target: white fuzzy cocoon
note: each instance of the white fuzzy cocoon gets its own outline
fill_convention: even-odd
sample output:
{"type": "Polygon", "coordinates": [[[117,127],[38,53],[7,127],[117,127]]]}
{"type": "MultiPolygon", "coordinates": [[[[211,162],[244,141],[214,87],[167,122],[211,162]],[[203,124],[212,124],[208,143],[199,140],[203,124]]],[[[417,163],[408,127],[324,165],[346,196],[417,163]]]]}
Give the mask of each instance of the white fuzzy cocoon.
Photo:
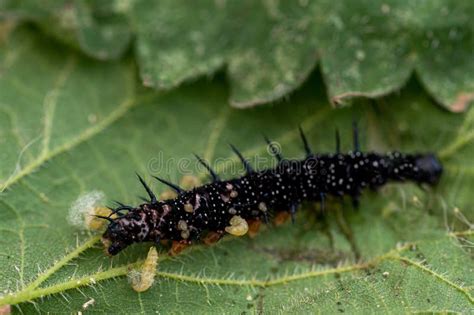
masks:
{"type": "Polygon", "coordinates": [[[95,208],[102,204],[105,197],[105,195],[102,191],[98,191],[94,190],[79,196],[71,205],[69,210],[68,219],[69,224],[83,229],[87,229],[87,222],[90,218],[89,217],[95,214],[95,208]]]}

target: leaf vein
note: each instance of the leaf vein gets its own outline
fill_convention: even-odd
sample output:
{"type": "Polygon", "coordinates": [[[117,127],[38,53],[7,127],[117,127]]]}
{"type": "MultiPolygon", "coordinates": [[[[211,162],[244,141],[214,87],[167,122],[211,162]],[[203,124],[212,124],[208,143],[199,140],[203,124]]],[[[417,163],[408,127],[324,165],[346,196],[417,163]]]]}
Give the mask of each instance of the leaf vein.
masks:
{"type": "Polygon", "coordinates": [[[70,56],[67,61],[65,66],[61,72],[60,72],[58,77],[54,84],[53,89],[47,92],[44,98],[43,104],[44,108],[44,121],[43,142],[43,146],[42,155],[47,155],[49,150],[49,146],[51,138],[54,116],[60,91],[66,82],[68,78],[72,72],[76,63],[76,59],[74,56],[70,56]]]}
{"type": "Polygon", "coordinates": [[[128,98],[119,105],[116,110],[112,111],[109,116],[108,116],[95,126],[87,129],[78,136],[69,142],[64,144],[49,152],[45,155],[41,155],[36,159],[19,171],[14,173],[5,182],[0,185],[0,192],[2,192],[26,176],[30,174],[46,162],[59,155],[79,145],[88,140],[95,135],[103,131],[104,129],[127,113],[129,109],[133,107],[136,103],[132,98],[128,98]]]}
{"type": "Polygon", "coordinates": [[[227,120],[229,116],[230,109],[226,106],[220,113],[214,122],[213,127],[209,135],[208,142],[204,154],[204,159],[210,162],[213,157],[214,153],[219,137],[221,134],[227,120]]]}
{"type": "Polygon", "coordinates": [[[406,257],[401,256],[397,255],[391,255],[393,256],[388,256],[389,259],[401,261],[407,264],[417,268],[429,274],[439,280],[454,288],[466,296],[470,302],[474,304],[474,299],[469,293],[467,289],[460,286],[455,283],[447,278],[431,269],[426,267],[418,262],[412,260],[406,257]]]}

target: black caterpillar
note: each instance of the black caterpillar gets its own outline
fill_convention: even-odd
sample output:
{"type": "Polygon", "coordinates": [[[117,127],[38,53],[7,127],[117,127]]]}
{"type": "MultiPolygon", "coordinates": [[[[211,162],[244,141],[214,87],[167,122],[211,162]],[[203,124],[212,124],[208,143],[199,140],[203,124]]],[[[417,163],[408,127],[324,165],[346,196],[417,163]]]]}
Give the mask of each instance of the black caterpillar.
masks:
{"type": "Polygon", "coordinates": [[[403,154],[395,151],[384,155],[376,153],[364,153],[360,151],[357,128],[354,123],[353,130],[354,150],[345,154],[340,152],[340,138],[336,130],[336,154],[315,154],[311,152],[306,138],[301,128],[299,129],[307,157],[302,160],[285,160],[271,142],[265,137],[270,149],[279,162],[275,168],[261,171],[254,170],[236,148],[231,145],[232,149],[242,162],[246,170],[246,175],[236,179],[221,180],[208,164],[197,155],[198,161],[206,167],[213,179],[212,183],[186,191],[162,178],[154,177],[175,190],[178,195],[175,199],[158,201],[154,194],[141,177],[137,174],[140,181],[148,193],[150,200],[136,207],[121,204],[111,212],[118,217],[100,217],[111,221],[103,235],[103,240],[109,254],[114,255],[133,243],[146,242],[174,241],[175,244],[188,244],[201,239],[208,233],[243,235],[248,231],[247,221],[257,220],[267,222],[269,216],[289,211],[293,221],[298,206],[304,201],[319,201],[323,208],[326,195],[340,196],[349,195],[357,207],[359,195],[364,188],[376,189],[389,181],[411,181],[433,185],[437,183],[442,173],[442,166],[434,154],[403,154]]]}

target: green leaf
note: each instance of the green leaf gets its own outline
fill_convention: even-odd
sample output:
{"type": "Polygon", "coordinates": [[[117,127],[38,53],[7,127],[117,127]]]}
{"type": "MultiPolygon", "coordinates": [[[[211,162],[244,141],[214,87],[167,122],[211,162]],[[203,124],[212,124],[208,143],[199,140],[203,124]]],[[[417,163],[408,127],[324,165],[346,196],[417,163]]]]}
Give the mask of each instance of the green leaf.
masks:
{"type": "Polygon", "coordinates": [[[474,1],[442,0],[431,1],[367,0],[339,2],[327,0],[280,1],[276,0],[256,1],[177,1],[173,0],[155,1],[148,0],[101,2],[78,0],[71,3],[53,1],[39,7],[35,1],[7,1],[4,6],[8,15],[24,15],[34,18],[48,32],[65,41],[78,44],[87,54],[100,58],[115,58],[121,55],[129,44],[131,31],[125,19],[126,15],[137,38],[134,45],[143,85],[160,89],[169,89],[202,75],[210,75],[225,67],[231,87],[230,103],[237,107],[247,107],[279,99],[299,87],[319,61],[327,88],[329,98],[333,104],[345,104],[354,97],[379,97],[400,90],[414,73],[418,76],[428,92],[438,103],[455,112],[464,111],[474,99],[474,63],[471,58],[474,45],[474,1]]]}
{"type": "Polygon", "coordinates": [[[433,97],[453,111],[463,111],[474,97],[474,64],[472,60],[474,8],[471,3],[455,1],[406,2],[394,1],[365,1],[339,2],[321,0],[317,1],[238,1],[234,2],[198,1],[191,4],[187,1],[156,1],[153,6],[149,1],[138,1],[131,13],[133,24],[137,34],[136,49],[144,84],[160,88],[169,88],[200,74],[212,74],[225,63],[231,86],[230,102],[237,107],[245,107],[277,99],[298,87],[315,65],[318,55],[331,102],[339,104],[354,96],[378,97],[400,89],[415,70],[433,97]]]}
{"type": "Polygon", "coordinates": [[[317,74],[285,103],[243,111],[223,106],[228,95],[228,87],[219,80],[200,81],[161,95],[136,86],[135,69],[129,60],[118,62],[95,62],[65,48],[50,45],[34,31],[23,29],[11,35],[7,44],[0,48],[0,220],[0,305],[13,304],[18,312],[73,313],[84,310],[84,303],[92,301],[86,311],[101,313],[185,313],[299,312],[348,313],[466,312],[473,308],[472,235],[473,211],[471,197],[474,180],[473,143],[474,109],[463,115],[452,115],[434,107],[415,81],[399,93],[370,106],[364,102],[350,109],[332,110],[322,89],[313,88],[322,84],[317,74]],[[297,127],[301,122],[314,149],[323,152],[334,151],[333,130],[337,125],[342,131],[345,149],[349,149],[350,123],[354,116],[360,118],[363,148],[370,150],[435,151],[442,157],[445,174],[438,188],[426,191],[411,184],[389,185],[377,193],[365,193],[360,211],[353,211],[347,202],[343,210],[337,201],[329,203],[326,220],[318,219],[311,205],[298,212],[297,223],[265,227],[256,238],[226,238],[213,247],[197,245],[173,259],[161,252],[155,286],[143,293],[135,293],[125,277],[129,270],[140,265],[150,244],[132,246],[113,259],[106,257],[96,235],[75,229],[67,220],[69,206],[79,195],[95,190],[104,191],[108,201],[116,199],[134,204],[143,192],[134,175],[135,170],[144,175],[155,191],[163,191],[164,187],[150,180],[150,174],[180,179],[182,163],[196,151],[212,161],[223,176],[234,177],[241,173],[241,167],[228,150],[227,142],[233,142],[249,158],[260,156],[259,167],[271,162],[259,135],[263,131],[282,145],[285,157],[303,157],[297,127]]]}
{"type": "Polygon", "coordinates": [[[113,3],[104,1],[77,0],[77,1],[58,0],[46,1],[25,1],[7,0],[0,4],[0,10],[4,10],[6,19],[15,20],[30,20],[36,22],[45,33],[73,47],[80,48],[88,55],[101,60],[117,59],[123,55],[130,43],[132,34],[125,16],[114,11],[113,3]]]}

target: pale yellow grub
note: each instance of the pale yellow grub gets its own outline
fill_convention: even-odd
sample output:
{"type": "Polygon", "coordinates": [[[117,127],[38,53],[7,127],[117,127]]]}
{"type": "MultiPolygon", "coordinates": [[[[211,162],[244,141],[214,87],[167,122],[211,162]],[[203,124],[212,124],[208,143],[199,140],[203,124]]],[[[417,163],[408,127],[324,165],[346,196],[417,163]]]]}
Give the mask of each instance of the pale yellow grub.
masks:
{"type": "Polygon", "coordinates": [[[188,230],[188,227],[186,221],[182,220],[179,220],[178,223],[178,229],[183,231],[188,230]]]}
{"type": "Polygon", "coordinates": [[[190,213],[194,212],[194,208],[192,204],[190,203],[185,203],[184,206],[184,210],[189,213],[190,213]]]}
{"type": "Polygon", "coordinates": [[[201,186],[202,184],[201,180],[197,177],[192,175],[186,175],[184,176],[183,176],[180,182],[180,187],[181,187],[186,190],[189,190],[193,188],[201,186]]]}
{"type": "Polygon", "coordinates": [[[190,234],[189,230],[182,230],[180,234],[183,239],[185,239],[189,238],[190,234]]]}
{"type": "Polygon", "coordinates": [[[238,192],[234,190],[230,192],[230,197],[232,198],[236,198],[238,196],[238,192]]]}
{"type": "MultiPolygon", "coordinates": [[[[109,208],[103,207],[96,207],[91,211],[94,212],[90,214],[85,216],[85,223],[87,227],[91,230],[97,231],[102,229],[107,223],[108,225],[108,221],[105,220],[100,218],[95,217],[95,215],[106,216],[106,217],[110,215],[111,211],[109,208]]],[[[115,214],[111,216],[112,219],[117,217],[115,214]]]]}
{"type": "Polygon", "coordinates": [[[131,280],[132,288],[137,292],[143,292],[149,289],[152,285],[156,274],[156,270],[158,262],[158,255],[157,251],[155,247],[151,247],[145,260],[145,261],[139,270],[132,270],[129,275],[131,280]]]}
{"type": "Polygon", "coordinates": [[[235,236],[241,236],[245,235],[248,231],[249,227],[247,221],[241,217],[236,215],[231,218],[229,222],[231,226],[224,227],[226,232],[235,236]]]}
{"type": "Polygon", "coordinates": [[[175,191],[171,190],[165,190],[159,195],[159,199],[162,200],[166,200],[173,199],[177,197],[177,193],[175,191]]]}
{"type": "Polygon", "coordinates": [[[268,210],[266,204],[264,202],[260,202],[258,206],[259,210],[263,211],[261,212],[266,212],[268,210]]]}

